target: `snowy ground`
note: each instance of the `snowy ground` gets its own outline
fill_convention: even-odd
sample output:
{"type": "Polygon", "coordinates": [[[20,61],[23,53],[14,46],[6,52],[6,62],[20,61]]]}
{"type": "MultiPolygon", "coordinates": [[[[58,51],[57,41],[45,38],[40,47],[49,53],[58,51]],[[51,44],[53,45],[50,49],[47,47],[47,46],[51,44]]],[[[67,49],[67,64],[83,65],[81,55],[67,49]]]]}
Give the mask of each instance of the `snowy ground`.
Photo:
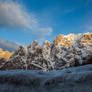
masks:
{"type": "Polygon", "coordinates": [[[14,70],[0,71],[0,92],[92,92],[92,64],[88,64],[90,65],[79,66],[77,67],[73,67],[61,70],[55,71],[46,72],[40,71],[36,70],[38,71],[30,70],[14,70]]]}

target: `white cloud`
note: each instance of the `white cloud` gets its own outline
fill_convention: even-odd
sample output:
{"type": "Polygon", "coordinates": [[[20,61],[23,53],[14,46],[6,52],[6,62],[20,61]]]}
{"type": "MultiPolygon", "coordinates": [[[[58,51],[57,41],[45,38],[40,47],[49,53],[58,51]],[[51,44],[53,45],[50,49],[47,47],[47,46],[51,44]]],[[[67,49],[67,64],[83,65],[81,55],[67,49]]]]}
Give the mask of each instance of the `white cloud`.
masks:
{"type": "Polygon", "coordinates": [[[92,25],[88,26],[88,30],[91,31],[92,31],[92,26],[90,26],[92,25]]]}
{"type": "Polygon", "coordinates": [[[42,35],[46,35],[45,34],[49,36],[50,35],[52,34],[52,28],[48,27],[49,28],[40,28],[40,31],[42,35]]]}
{"type": "Polygon", "coordinates": [[[19,44],[12,42],[1,39],[0,40],[0,48],[3,48],[5,50],[13,51],[18,49],[20,45],[21,44],[19,44]]]}
{"type": "Polygon", "coordinates": [[[53,28],[49,27],[47,28],[41,28],[37,29],[37,32],[33,32],[32,35],[33,35],[33,39],[35,39],[39,41],[41,45],[42,43],[45,39],[45,37],[47,37],[51,35],[53,30],[51,29],[53,28]],[[34,36],[35,34],[35,38],[34,36]]]}
{"type": "Polygon", "coordinates": [[[90,24],[87,22],[89,24],[86,24],[83,26],[84,30],[83,28],[84,32],[91,32],[92,34],[92,24],[90,24]]]}
{"type": "Polygon", "coordinates": [[[51,35],[52,31],[52,29],[50,28],[41,28],[40,25],[42,24],[38,23],[37,17],[36,19],[33,14],[29,12],[28,13],[24,6],[18,3],[11,1],[13,0],[7,0],[9,1],[5,0],[1,0],[0,3],[0,27],[4,27],[9,28],[7,27],[12,28],[23,28],[23,29],[25,28],[31,30],[32,33],[35,39],[36,35],[38,37],[39,35],[39,39],[45,38],[47,36],[51,35]]]}
{"type": "Polygon", "coordinates": [[[22,28],[25,27],[23,28],[28,28],[32,29],[32,28],[36,23],[37,22],[35,18],[33,18],[33,16],[26,11],[25,11],[23,6],[18,4],[19,3],[15,3],[11,1],[5,2],[1,0],[0,3],[0,26],[7,27],[16,27],[20,28],[18,27],[22,28]]]}

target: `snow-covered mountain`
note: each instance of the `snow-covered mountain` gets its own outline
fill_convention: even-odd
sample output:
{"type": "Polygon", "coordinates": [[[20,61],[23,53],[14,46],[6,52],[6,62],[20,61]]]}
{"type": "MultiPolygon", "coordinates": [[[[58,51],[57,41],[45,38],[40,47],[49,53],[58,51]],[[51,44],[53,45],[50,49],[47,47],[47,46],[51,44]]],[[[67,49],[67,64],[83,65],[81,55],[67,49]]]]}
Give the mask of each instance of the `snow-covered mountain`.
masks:
{"type": "Polygon", "coordinates": [[[53,43],[48,42],[50,41],[45,41],[43,45],[44,46],[40,46],[40,45],[36,39],[33,43],[26,47],[24,46],[20,46],[18,50],[10,58],[6,60],[4,59],[0,59],[4,62],[2,62],[0,68],[1,70],[20,69],[24,69],[41,70],[39,69],[47,71],[50,70],[56,70],[65,68],[69,67],[82,65],[87,64],[92,64],[92,34],[90,33],[86,33],[84,34],[77,34],[79,35],[70,34],[65,36],[63,35],[58,35],[53,42],[53,43]]]}

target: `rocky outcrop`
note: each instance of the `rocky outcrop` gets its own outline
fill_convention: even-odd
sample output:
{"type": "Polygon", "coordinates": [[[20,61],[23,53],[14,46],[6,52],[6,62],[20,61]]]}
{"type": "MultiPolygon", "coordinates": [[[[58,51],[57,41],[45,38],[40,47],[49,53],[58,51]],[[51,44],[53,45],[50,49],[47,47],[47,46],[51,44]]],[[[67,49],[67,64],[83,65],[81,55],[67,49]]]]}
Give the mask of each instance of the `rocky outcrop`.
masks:
{"type": "Polygon", "coordinates": [[[79,66],[77,67],[73,67],[61,70],[45,72],[46,71],[41,71],[35,70],[37,71],[26,70],[28,71],[24,70],[24,71],[22,70],[18,71],[20,70],[0,71],[0,92],[92,92],[92,64],[88,64],[90,65],[79,66]]]}
{"type": "Polygon", "coordinates": [[[57,36],[53,43],[48,42],[50,41],[45,41],[43,45],[44,46],[40,46],[40,45],[37,41],[33,41],[33,43],[26,47],[24,46],[20,46],[20,47],[9,59],[5,60],[4,64],[0,67],[1,70],[20,69],[24,69],[39,70],[46,70],[44,71],[52,70],[56,70],[70,67],[74,66],[78,66],[86,64],[92,64],[92,34],[90,33],[86,33],[84,34],[77,34],[79,35],[70,34],[66,36],[62,35],[57,36]]]}
{"type": "Polygon", "coordinates": [[[7,58],[7,59],[11,57],[12,56],[14,52],[4,51],[2,51],[4,50],[0,48],[0,58],[7,58]]]}

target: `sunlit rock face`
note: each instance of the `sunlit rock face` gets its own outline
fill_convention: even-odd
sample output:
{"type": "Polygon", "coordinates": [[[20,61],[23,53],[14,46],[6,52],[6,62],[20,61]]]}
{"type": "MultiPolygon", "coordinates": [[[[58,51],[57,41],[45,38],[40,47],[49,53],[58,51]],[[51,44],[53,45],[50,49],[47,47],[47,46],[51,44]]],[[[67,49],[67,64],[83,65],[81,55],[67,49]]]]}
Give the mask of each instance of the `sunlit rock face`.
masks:
{"type": "Polygon", "coordinates": [[[61,35],[58,35],[54,41],[54,44],[60,46],[61,45],[67,47],[72,43],[73,43],[76,37],[76,35],[72,34],[66,35],[66,36],[59,34],[61,35]]]}
{"type": "Polygon", "coordinates": [[[54,41],[54,44],[60,46],[61,45],[67,47],[71,44],[73,44],[75,40],[79,38],[81,35],[82,37],[81,42],[85,45],[92,45],[92,34],[90,33],[83,33],[85,34],[80,34],[74,35],[76,34],[63,35],[62,34],[58,35],[54,41]]]}
{"type": "Polygon", "coordinates": [[[85,45],[92,46],[92,34],[88,33],[84,33],[86,34],[83,34],[83,39],[80,41],[85,45]]]}
{"type": "Polygon", "coordinates": [[[75,66],[77,66],[87,64],[92,64],[92,34],[90,33],[87,33],[83,34],[79,34],[77,35],[73,34],[65,35],[65,36],[61,34],[57,36],[53,42],[53,43],[48,42],[50,41],[45,41],[41,47],[40,44],[36,40],[28,46],[27,47],[23,46],[20,46],[20,47],[7,61],[2,67],[0,67],[1,70],[16,69],[24,69],[41,70],[46,70],[44,71],[52,70],[56,70],[70,67],[75,66]]]}
{"type": "Polygon", "coordinates": [[[14,52],[4,51],[2,51],[4,50],[0,48],[0,58],[7,58],[7,59],[11,57],[12,56],[14,52]]]}

